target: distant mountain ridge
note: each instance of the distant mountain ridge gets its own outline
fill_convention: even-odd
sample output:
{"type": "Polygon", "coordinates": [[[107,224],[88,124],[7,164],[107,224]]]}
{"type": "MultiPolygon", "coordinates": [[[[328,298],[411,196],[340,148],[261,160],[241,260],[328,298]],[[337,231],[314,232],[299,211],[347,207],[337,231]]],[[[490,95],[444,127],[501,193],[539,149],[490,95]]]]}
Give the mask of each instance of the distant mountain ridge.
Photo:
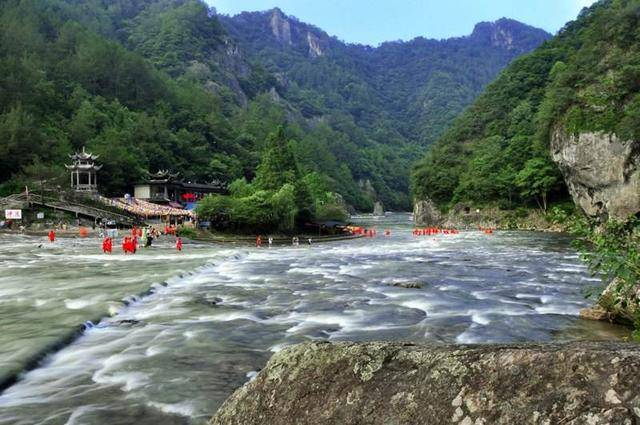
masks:
{"type": "Polygon", "coordinates": [[[248,61],[262,65],[279,80],[278,92],[300,110],[307,119],[321,118],[333,128],[336,115],[349,118],[365,134],[350,139],[359,147],[377,143],[394,147],[385,153],[387,162],[392,165],[378,176],[372,176],[372,170],[351,167],[358,180],[371,180],[376,191],[383,192],[386,205],[406,205],[408,198],[406,173],[394,171],[405,167],[421,155],[421,149],[432,143],[464,108],[469,105],[488,83],[514,58],[535,48],[552,36],[544,31],[509,19],[477,24],[471,35],[443,40],[432,40],[421,37],[405,42],[396,41],[386,42],[376,47],[347,43],[276,9],[260,12],[244,12],[234,16],[218,16],[231,38],[236,42],[248,61]]]}
{"type": "Polygon", "coordinates": [[[371,127],[374,121],[389,119],[399,121],[388,125],[412,144],[427,145],[437,138],[447,123],[475,98],[486,84],[495,78],[498,72],[514,58],[535,48],[551,36],[544,31],[506,18],[493,22],[478,23],[471,35],[443,40],[432,40],[421,37],[405,42],[386,42],[377,47],[345,43],[317,28],[285,15],[279,8],[264,12],[245,12],[232,17],[221,16],[222,23],[250,60],[257,61],[287,82],[293,82],[303,89],[319,91],[321,96],[330,92],[348,108],[348,103],[356,103],[361,110],[351,112],[360,126],[371,127]],[[349,84],[363,85],[354,89],[350,91],[349,84]],[[448,86],[441,93],[437,87],[448,86]],[[315,63],[317,70],[307,69],[315,63]],[[334,79],[335,87],[327,87],[334,79]],[[367,99],[357,99],[358,94],[367,99]]]}

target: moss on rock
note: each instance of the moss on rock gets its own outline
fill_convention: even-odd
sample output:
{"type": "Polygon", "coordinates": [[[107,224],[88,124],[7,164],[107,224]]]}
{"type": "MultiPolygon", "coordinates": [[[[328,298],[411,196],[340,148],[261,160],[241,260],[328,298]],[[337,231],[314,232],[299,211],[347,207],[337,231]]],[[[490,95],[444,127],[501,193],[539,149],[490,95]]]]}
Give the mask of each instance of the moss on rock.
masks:
{"type": "Polygon", "coordinates": [[[211,425],[244,424],[438,424],[593,423],[632,424],[640,420],[640,347],[635,344],[586,342],[563,344],[461,346],[425,346],[397,343],[309,343],[290,347],[276,354],[256,379],[241,388],[226,401],[211,421],[211,425]]]}

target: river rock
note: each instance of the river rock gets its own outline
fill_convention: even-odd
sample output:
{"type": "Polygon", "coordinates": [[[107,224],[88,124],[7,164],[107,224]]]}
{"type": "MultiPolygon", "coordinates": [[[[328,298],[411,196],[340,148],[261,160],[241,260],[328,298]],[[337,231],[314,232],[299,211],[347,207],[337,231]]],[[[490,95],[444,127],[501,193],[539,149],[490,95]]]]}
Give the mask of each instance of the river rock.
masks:
{"type": "Polygon", "coordinates": [[[414,205],[414,209],[413,213],[415,225],[420,226],[437,226],[441,224],[442,220],[442,216],[439,210],[433,201],[428,199],[417,201],[414,205]]]}
{"type": "Polygon", "coordinates": [[[604,309],[607,313],[607,320],[627,325],[634,325],[640,311],[640,284],[632,285],[624,285],[620,279],[613,279],[601,294],[594,310],[599,311],[604,309]]]}
{"type": "Polygon", "coordinates": [[[383,202],[377,201],[374,205],[373,215],[376,216],[384,216],[385,214],[384,207],[382,203],[383,202]]]}
{"type": "Polygon", "coordinates": [[[581,133],[577,135],[568,135],[561,128],[553,133],[551,141],[551,149],[552,157],[562,172],[573,200],[587,215],[605,220],[609,218],[625,219],[640,212],[640,142],[622,140],[614,134],[596,133],[581,133]]]}
{"type": "Polygon", "coordinates": [[[237,390],[222,406],[212,419],[211,424],[273,425],[284,424],[486,424],[631,424],[639,422],[640,413],[640,344],[601,342],[583,342],[563,344],[466,346],[455,345],[427,346],[397,343],[325,343],[315,342],[290,347],[274,355],[254,380],[237,390]]]}
{"type": "Polygon", "coordinates": [[[408,289],[420,289],[424,286],[419,282],[394,282],[391,286],[398,287],[408,289]]]}

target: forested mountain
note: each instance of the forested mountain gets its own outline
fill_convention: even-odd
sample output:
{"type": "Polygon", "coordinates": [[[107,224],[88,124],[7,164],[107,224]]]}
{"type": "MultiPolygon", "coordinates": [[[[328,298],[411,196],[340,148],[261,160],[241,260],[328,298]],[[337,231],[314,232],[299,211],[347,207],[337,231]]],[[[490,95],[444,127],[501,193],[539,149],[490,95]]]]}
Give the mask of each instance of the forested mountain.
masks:
{"type": "MultiPolygon", "coordinates": [[[[640,0],[603,0],[584,10],[576,21],[570,23],[554,38],[533,52],[518,59],[500,75],[429,151],[426,157],[415,169],[412,184],[417,197],[431,197],[443,206],[465,200],[480,203],[497,203],[508,206],[539,202],[542,206],[547,197],[567,197],[565,184],[556,164],[551,160],[550,144],[553,134],[577,135],[588,133],[614,134],[623,140],[635,140],[629,149],[640,149],[637,141],[640,137],[640,0]]],[[[635,168],[632,163],[626,163],[624,172],[627,180],[635,168]]],[[[595,189],[611,184],[604,181],[593,181],[591,198],[595,189]]],[[[597,161],[604,160],[602,156],[584,167],[593,169],[597,161]]],[[[633,153],[628,156],[633,162],[633,153]]]]}
{"type": "Polygon", "coordinates": [[[15,191],[41,171],[43,164],[54,175],[71,152],[84,146],[100,155],[104,164],[102,190],[109,194],[121,194],[144,175],[145,170],[169,169],[181,172],[186,179],[199,181],[253,179],[269,135],[284,123],[283,137],[289,140],[301,176],[314,175],[327,190],[341,193],[348,203],[361,210],[370,208],[374,200],[380,199],[390,208],[408,208],[408,168],[423,150],[510,60],[540,44],[548,34],[510,20],[479,24],[471,36],[441,41],[418,39],[408,42],[386,43],[377,48],[346,44],[277,10],[223,17],[198,0],[6,0],[0,4],[0,193],[15,191]]]}
{"type": "Polygon", "coordinates": [[[375,190],[387,206],[408,208],[408,168],[462,110],[472,102],[485,86],[514,58],[538,46],[550,36],[545,32],[508,19],[478,24],[470,36],[439,41],[417,38],[409,42],[387,42],[376,48],[360,45],[346,44],[317,28],[287,16],[277,8],[266,12],[248,12],[232,17],[222,17],[222,21],[250,61],[265,67],[278,78],[278,91],[313,123],[314,131],[322,131],[318,138],[340,161],[347,164],[357,179],[371,181],[375,190]]]}

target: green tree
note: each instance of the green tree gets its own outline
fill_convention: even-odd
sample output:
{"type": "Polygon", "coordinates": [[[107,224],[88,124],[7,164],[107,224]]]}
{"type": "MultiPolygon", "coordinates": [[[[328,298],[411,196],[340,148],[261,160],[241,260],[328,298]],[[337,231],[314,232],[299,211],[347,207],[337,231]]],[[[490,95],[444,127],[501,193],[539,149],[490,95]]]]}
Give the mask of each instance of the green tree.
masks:
{"type": "Polygon", "coordinates": [[[550,161],[540,157],[536,157],[526,162],[524,167],[517,175],[515,181],[520,190],[521,195],[528,200],[534,198],[541,210],[547,212],[547,206],[548,194],[561,183],[561,178],[555,166],[550,161]]]}
{"type": "Polygon", "coordinates": [[[256,177],[254,183],[257,188],[268,190],[279,190],[284,184],[294,184],[299,180],[300,175],[294,155],[284,134],[284,129],[281,125],[276,131],[269,136],[266,148],[256,172],[256,177]]]}

